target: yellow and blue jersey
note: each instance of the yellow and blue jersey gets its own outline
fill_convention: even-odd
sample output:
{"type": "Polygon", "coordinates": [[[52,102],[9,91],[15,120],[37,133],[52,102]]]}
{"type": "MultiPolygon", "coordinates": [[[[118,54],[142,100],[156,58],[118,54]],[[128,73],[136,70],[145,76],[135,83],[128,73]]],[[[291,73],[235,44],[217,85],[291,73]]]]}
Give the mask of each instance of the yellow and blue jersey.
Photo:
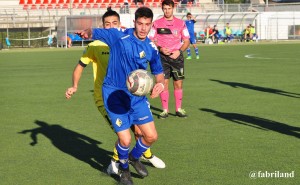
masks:
{"type": "Polygon", "coordinates": [[[80,59],[80,65],[84,67],[89,64],[92,63],[93,67],[94,87],[94,99],[97,106],[103,106],[102,91],[102,86],[104,78],[106,74],[106,70],[108,65],[109,55],[109,48],[106,44],[102,42],[97,40],[90,43],[84,52],[80,59]]]}

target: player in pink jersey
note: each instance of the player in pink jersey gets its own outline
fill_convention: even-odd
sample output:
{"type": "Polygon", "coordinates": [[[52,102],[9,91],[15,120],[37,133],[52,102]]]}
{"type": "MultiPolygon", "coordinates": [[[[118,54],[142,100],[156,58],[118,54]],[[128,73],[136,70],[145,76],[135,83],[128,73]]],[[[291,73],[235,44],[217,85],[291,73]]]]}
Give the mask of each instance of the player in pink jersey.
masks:
{"type": "Polygon", "coordinates": [[[171,0],[162,0],[162,9],[164,13],[163,17],[153,22],[153,25],[149,37],[156,45],[160,53],[161,61],[163,66],[165,78],[164,85],[164,91],[160,95],[163,111],[159,116],[159,118],[163,119],[168,117],[169,109],[168,105],[169,97],[169,92],[168,88],[170,79],[172,76],[173,80],[174,94],[176,106],[176,116],[185,118],[187,116],[185,110],[181,108],[182,102],[183,93],[182,86],[183,88],[184,70],[184,61],[183,52],[188,48],[190,43],[189,38],[190,38],[189,33],[184,21],[175,17],[173,14],[174,8],[174,2],[171,0]]]}

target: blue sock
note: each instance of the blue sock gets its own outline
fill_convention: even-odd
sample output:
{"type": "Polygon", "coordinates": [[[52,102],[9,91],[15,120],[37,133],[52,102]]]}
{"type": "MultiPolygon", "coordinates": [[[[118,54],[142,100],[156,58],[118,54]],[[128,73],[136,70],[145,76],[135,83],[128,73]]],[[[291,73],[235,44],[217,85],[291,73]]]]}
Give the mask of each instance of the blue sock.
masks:
{"type": "Polygon", "coordinates": [[[139,138],[136,143],[135,147],[132,150],[130,154],[131,154],[131,156],[135,159],[139,159],[141,156],[150,146],[147,146],[143,144],[141,140],[143,139],[139,138]]]}
{"type": "Polygon", "coordinates": [[[128,169],[129,167],[128,163],[129,151],[129,147],[120,146],[122,145],[118,142],[116,148],[117,149],[120,163],[120,166],[124,169],[128,169]]]}
{"type": "Polygon", "coordinates": [[[196,56],[199,56],[199,51],[197,47],[195,49],[196,56]]]}
{"type": "Polygon", "coordinates": [[[187,51],[187,55],[190,56],[191,56],[191,49],[189,48],[185,51],[187,51]]]}

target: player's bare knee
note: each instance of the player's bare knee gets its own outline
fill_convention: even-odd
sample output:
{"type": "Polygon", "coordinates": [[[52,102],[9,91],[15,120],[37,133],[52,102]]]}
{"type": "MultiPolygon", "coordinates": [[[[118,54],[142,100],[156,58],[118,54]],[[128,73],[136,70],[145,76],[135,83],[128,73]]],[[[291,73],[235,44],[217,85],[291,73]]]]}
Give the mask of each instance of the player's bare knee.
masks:
{"type": "Polygon", "coordinates": [[[145,137],[144,138],[146,141],[147,142],[152,144],[153,143],[158,139],[158,137],[157,133],[152,133],[154,134],[148,135],[145,137]]]}
{"type": "Polygon", "coordinates": [[[131,141],[131,137],[127,138],[119,138],[119,142],[122,146],[126,147],[130,146],[131,141]]]}

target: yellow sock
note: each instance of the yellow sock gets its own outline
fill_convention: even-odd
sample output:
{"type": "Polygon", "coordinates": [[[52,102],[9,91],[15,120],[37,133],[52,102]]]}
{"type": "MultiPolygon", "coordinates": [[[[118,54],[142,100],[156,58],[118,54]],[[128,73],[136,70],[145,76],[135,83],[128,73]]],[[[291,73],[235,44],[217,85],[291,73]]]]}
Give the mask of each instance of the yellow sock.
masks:
{"type": "Polygon", "coordinates": [[[143,152],[144,157],[149,158],[152,156],[152,153],[149,147],[144,153],[143,152]]]}
{"type": "Polygon", "coordinates": [[[118,153],[116,147],[114,147],[113,154],[114,152],[113,157],[113,158],[115,161],[119,161],[118,153]]]}

